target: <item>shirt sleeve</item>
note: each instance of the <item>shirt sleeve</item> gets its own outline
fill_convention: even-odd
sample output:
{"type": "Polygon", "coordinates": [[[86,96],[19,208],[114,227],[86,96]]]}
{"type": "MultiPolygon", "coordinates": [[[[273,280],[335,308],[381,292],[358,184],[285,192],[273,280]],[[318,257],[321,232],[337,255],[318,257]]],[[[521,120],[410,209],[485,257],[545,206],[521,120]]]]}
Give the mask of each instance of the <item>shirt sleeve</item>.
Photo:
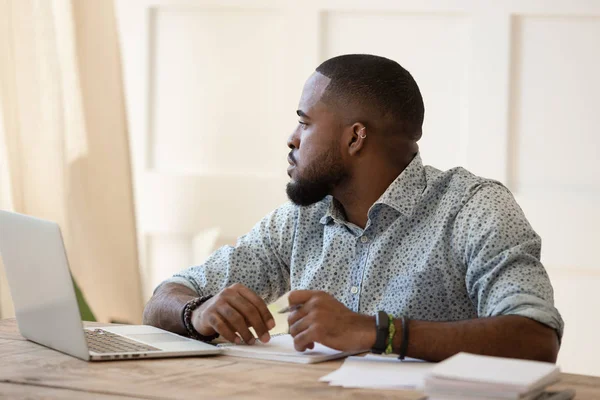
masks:
{"type": "Polygon", "coordinates": [[[176,283],[184,285],[198,293],[199,296],[213,295],[225,288],[235,283],[243,284],[255,292],[268,303],[275,300],[290,289],[290,263],[293,240],[298,212],[296,206],[287,203],[271,213],[254,226],[249,233],[239,238],[235,246],[224,246],[217,250],[201,265],[189,267],[161,283],[176,283]]]}
{"type": "Polygon", "coordinates": [[[564,323],[558,311],[554,306],[553,289],[547,273],[540,261],[541,239],[532,228],[508,189],[496,182],[487,182],[474,188],[469,197],[465,199],[463,209],[458,213],[455,223],[453,248],[458,249],[461,264],[466,265],[466,285],[469,296],[481,318],[501,315],[519,315],[530,318],[555,329],[560,339],[563,333],[564,323]]]}

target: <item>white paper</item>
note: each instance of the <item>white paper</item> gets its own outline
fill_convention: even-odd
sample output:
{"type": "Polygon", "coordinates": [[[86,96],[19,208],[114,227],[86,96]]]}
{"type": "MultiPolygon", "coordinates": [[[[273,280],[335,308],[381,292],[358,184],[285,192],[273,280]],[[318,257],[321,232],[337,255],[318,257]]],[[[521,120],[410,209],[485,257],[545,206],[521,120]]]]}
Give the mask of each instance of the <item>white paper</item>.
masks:
{"type": "Polygon", "coordinates": [[[484,356],[465,353],[460,353],[438,364],[431,370],[432,379],[452,380],[457,384],[461,382],[468,382],[486,384],[491,386],[496,385],[508,386],[517,389],[521,392],[526,392],[546,383],[554,381],[560,372],[559,368],[554,364],[542,362],[484,356]]]}
{"type": "Polygon", "coordinates": [[[417,389],[422,387],[426,375],[433,365],[419,360],[411,359],[407,359],[403,361],[398,360],[397,357],[379,356],[370,354],[364,357],[349,357],[339,369],[321,378],[320,381],[327,382],[333,386],[341,386],[349,388],[397,389],[417,389]]]}
{"type": "Polygon", "coordinates": [[[314,343],[314,349],[301,352],[295,351],[293,338],[287,334],[282,335],[272,336],[270,341],[266,343],[258,341],[253,345],[245,345],[223,344],[218,346],[225,349],[223,355],[229,355],[241,357],[300,363],[314,363],[348,356],[356,353],[350,353],[338,351],[318,343],[314,343]]]}
{"type": "Polygon", "coordinates": [[[234,349],[239,352],[245,352],[269,354],[275,355],[292,356],[304,357],[311,356],[328,356],[341,353],[341,352],[317,343],[314,344],[314,348],[301,352],[295,351],[293,339],[290,335],[285,334],[271,337],[270,341],[266,343],[263,343],[257,340],[254,345],[245,345],[225,346],[228,349],[234,349]]]}

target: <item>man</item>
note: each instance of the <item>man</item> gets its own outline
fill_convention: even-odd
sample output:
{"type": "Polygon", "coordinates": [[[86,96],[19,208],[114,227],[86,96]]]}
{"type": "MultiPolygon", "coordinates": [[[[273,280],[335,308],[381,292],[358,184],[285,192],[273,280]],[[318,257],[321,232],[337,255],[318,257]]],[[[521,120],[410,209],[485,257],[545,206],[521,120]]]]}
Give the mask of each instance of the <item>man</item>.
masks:
{"type": "Polygon", "coordinates": [[[233,247],[222,247],[203,264],[183,271],[160,285],[144,311],[145,323],[208,341],[219,334],[231,342],[256,342],[248,327],[253,327],[261,341],[267,342],[275,321],[265,305],[291,289],[288,302],[293,306],[288,321],[297,351],[312,348],[315,342],[341,350],[385,349],[406,356],[434,361],[442,360],[460,351],[555,362],[564,325],[553,303],[553,290],[540,259],[541,239],[532,229],[508,190],[499,183],[478,177],[459,167],[445,172],[422,165],[417,143],[422,133],[424,107],[419,88],[409,72],[393,61],[372,55],[347,55],[329,59],[319,66],[305,84],[298,107],[299,124],[290,137],[288,203],[270,213],[233,247]],[[380,310],[389,313],[393,328],[382,320],[380,310]],[[389,330],[391,339],[386,349],[383,341],[389,330]]]}

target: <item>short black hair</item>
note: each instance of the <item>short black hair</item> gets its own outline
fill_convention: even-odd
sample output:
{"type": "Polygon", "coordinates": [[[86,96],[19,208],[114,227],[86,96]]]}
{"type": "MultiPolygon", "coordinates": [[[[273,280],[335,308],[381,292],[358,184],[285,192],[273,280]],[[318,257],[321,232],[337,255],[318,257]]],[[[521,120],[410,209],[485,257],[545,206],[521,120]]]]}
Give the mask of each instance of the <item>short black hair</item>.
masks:
{"type": "Polygon", "coordinates": [[[410,73],[395,61],[379,56],[364,54],[349,54],[335,57],[327,60],[317,67],[316,71],[331,79],[322,100],[340,102],[345,105],[356,101],[362,107],[366,107],[382,116],[389,117],[392,123],[391,130],[400,133],[404,133],[417,140],[421,137],[424,114],[424,103],[418,85],[410,73]]]}

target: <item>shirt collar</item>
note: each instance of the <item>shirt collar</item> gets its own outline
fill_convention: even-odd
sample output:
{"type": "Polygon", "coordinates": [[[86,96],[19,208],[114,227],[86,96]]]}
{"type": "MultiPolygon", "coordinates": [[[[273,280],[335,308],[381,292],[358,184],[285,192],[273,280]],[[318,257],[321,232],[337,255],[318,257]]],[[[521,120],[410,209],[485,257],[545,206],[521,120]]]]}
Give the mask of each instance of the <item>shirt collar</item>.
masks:
{"type": "MultiPolygon", "coordinates": [[[[402,214],[409,216],[427,186],[425,172],[420,155],[418,152],[411,162],[390,185],[375,203],[372,207],[378,204],[383,204],[393,208],[402,214]]],[[[346,223],[338,201],[331,197],[329,206],[324,216],[320,219],[320,223],[327,224],[332,220],[342,223],[346,223]]]]}
{"type": "Polygon", "coordinates": [[[329,206],[324,216],[320,219],[320,223],[327,225],[330,221],[334,220],[339,223],[345,224],[346,222],[345,217],[341,211],[341,204],[335,199],[331,196],[329,196],[329,206]]]}

